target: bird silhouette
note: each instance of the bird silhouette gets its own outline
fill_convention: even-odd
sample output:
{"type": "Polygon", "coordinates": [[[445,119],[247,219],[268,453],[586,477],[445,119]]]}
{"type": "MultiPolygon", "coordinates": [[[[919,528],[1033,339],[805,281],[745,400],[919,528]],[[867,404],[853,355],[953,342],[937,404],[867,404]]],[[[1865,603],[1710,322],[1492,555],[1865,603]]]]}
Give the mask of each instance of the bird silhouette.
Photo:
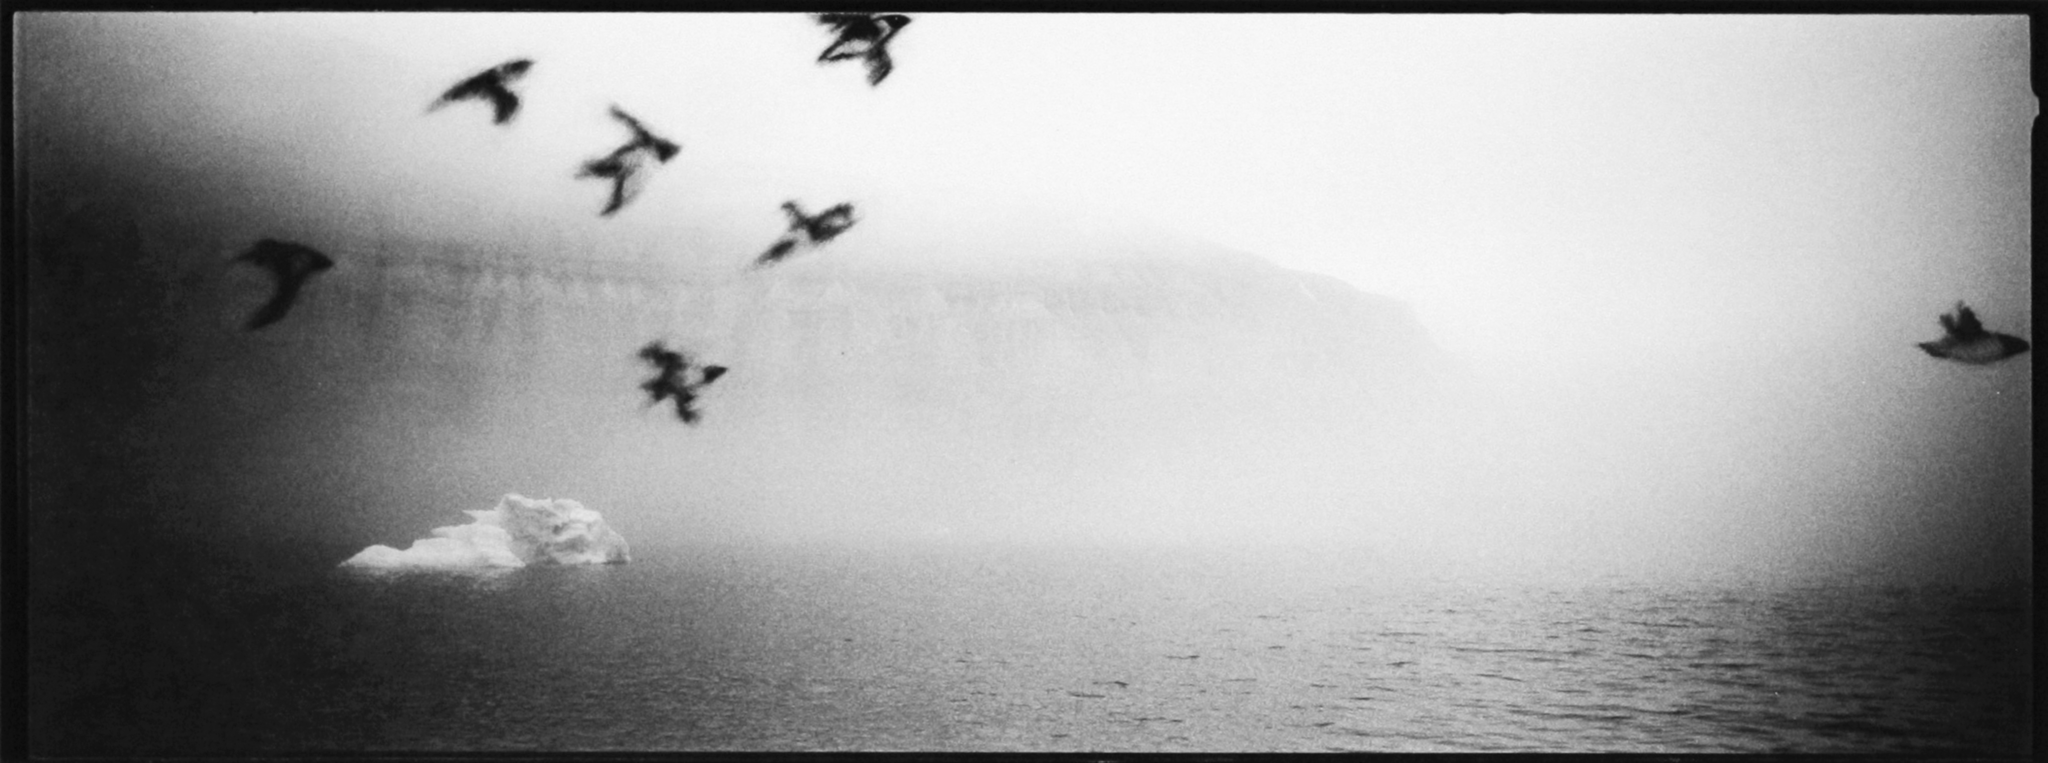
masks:
{"type": "Polygon", "coordinates": [[[1941,314],[1939,321],[1946,335],[1937,341],[1920,343],[1916,345],[1931,356],[1974,365],[1983,365],[1997,362],[2028,351],[2030,347],[2029,343],[2017,337],[1985,330],[1974,312],[1959,300],[1953,315],[1941,314]]]}
{"type": "Polygon", "coordinates": [[[264,238],[232,262],[247,262],[268,270],[276,281],[275,291],[271,299],[254,313],[246,325],[247,330],[261,329],[282,319],[293,305],[301,288],[310,277],[333,266],[333,261],[322,253],[302,245],[264,238]]]}
{"type": "Polygon", "coordinates": [[[893,69],[893,63],[887,51],[887,42],[912,21],[909,17],[896,14],[883,15],[879,14],[826,13],[815,16],[818,23],[832,27],[838,36],[819,56],[818,62],[822,64],[857,58],[865,60],[871,86],[878,85],[893,69]]]}
{"type": "Polygon", "coordinates": [[[692,406],[697,396],[697,392],[727,372],[724,366],[710,365],[699,366],[697,381],[687,381],[688,372],[692,364],[687,355],[679,351],[669,349],[662,342],[654,341],[642,347],[636,355],[656,368],[656,375],[639,386],[651,396],[651,405],[658,405],[667,399],[674,399],[677,417],[687,424],[694,425],[701,416],[692,406]]]}
{"type": "Polygon", "coordinates": [[[789,256],[800,246],[815,248],[838,236],[858,222],[853,213],[853,206],[849,203],[838,204],[814,216],[807,216],[795,200],[784,202],[782,208],[790,219],[788,231],[769,249],[757,258],[754,264],[757,268],[775,264],[789,256]]]}
{"type": "Polygon", "coordinates": [[[429,112],[452,103],[464,100],[489,100],[494,110],[494,123],[502,125],[511,120],[520,106],[520,99],[508,87],[526,74],[534,62],[527,59],[518,59],[491,68],[462,81],[451,88],[430,106],[429,112]]]}
{"type": "Polygon", "coordinates": [[[634,133],[631,139],[605,157],[586,161],[577,178],[595,177],[613,179],[613,189],[609,201],[599,215],[608,217],[637,195],[646,183],[648,173],[652,167],[669,161],[681,149],[678,144],[655,135],[641,122],[614,105],[610,109],[610,114],[629,128],[634,133]]]}

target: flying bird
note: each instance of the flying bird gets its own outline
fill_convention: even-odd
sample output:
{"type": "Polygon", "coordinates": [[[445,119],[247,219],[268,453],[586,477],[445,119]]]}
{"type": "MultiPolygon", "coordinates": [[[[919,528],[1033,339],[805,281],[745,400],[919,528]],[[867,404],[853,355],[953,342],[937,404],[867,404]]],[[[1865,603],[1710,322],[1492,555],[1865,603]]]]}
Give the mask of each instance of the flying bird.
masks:
{"type": "Polygon", "coordinates": [[[1972,310],[1959,300],[1954,314],[1941,314],[1939,321],[1946,335],[1938,341],[1920,343],[1916,345],[1931,356],[1976,365],[1990,364],[2029,351],[2029,342],[2017,337],[1985,330],[1972,310]]]}
{"type": "Polygon", "coordinates": [[[644,124],[614,105],[610,109],[610,114],[629,128],[634,133],[632,139],[605,157],[587,161],[576,177],[580,178],[591,177],[613,179],[613,191],[605,208],[599,214],[608,217],[637,195],[646,183],[648,173],[652,167],[669,161],[680,149],[680,145],[655,135],[644,124]]]}
{"type": "Polygon", "coordinates": [[[508,86],[523,77],[534,63],[528,59],[518,59],[491,68],[462,81],[451,88],[430,106],[429,112],[461,100],[489,100],[494,110],[494,123],[502,125],[512,119],[521,104],[518,96],[511,91],[508,86]]]}
{"type": "Polygon", "coordinates": [[[857,222],[850,203],[838,204],[814,216],[807,216],[795,200],[784,202],[782,208],[790,218],[789,231],[754,262],[756,268],[778,263],[791,254],[800,246],[815,248],[822,245],[844,232],[857,222]]]}
{"type": "Polygon", "coordinates": [[[871,87],[877,85],[893,70],[893,63],[887,51],[887,42],[912,21],[909,17],[896,14],[883,15],[878,14],[828,13],[815,16],[818,23],[831,27],[839,35],[819,56],[818,61],[820,65],[850,59],[863,59],[868,69],[871,87]]]}
{"type": "Polygon", "coordinates": [[[715,381],[727,371],[725,367],[714,365],[698,366],[698,377],[694,382],[686,380],[692,364],[688,356],[681,352],[669,349],[659,341],[653,341],[641,348],[636,355],[656,368],[656,375],[639,386],[651,396],[651,405],[658,405],[668,399],[674,398],[677,415],[684,423],[694,425],[701,416],[692,406],[699,390],[715,381]]]}
{"type": "Polygon", "coordinates": [[[333,266],[333,261],[322,253],[301,245],[264,238],[232,262],[247,262],[268,270],[276,280],[276,288],[272,298],[253,315],[245,327],[250,330],[261,329],[282,319],[294,303],[301,288],[310,277],[333,266]]]}

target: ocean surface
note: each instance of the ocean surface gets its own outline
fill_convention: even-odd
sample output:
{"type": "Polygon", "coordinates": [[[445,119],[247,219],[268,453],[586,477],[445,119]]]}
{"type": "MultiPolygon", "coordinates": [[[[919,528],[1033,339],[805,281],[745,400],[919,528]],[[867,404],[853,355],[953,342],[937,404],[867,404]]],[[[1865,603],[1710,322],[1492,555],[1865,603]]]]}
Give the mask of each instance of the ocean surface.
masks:
{"type": "Polygon", "coordinates": [[[636,549],[632,565],[448,574],[368,572],[308,564],[276,572],[196,573],[119,629],[93,628],[90,601],[33,624],[31,703],[45,709],[31,735],[39,751],[79,754],[576,750],[1314,751],[1792,752],[2023,755],[2032,752],[2030,590],[1800,583],[1634,581],[1610,577],[1540,583],[1415,572],[1379,574],[1311,554],[1021,549],[843,550],[707,547],[636,549]]]}

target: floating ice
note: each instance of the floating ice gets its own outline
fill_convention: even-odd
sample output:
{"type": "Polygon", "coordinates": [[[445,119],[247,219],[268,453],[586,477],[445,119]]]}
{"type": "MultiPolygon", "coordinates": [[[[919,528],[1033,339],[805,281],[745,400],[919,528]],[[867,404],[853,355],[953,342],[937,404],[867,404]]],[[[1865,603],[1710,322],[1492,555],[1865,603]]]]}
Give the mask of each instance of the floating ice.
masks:
{"type": "Polygon", "coordinates": [[[565,565],[625,563],[631,560],[626,541],[606,524],[600,514],[571,499],[536,500],[509,493],[490,511],[464,511],[475,519],[471,524],[432,529],[433,537],[418,540],[405,550],[375,544],[343,562],[342,566],[381,568],[448,568],[521,567],[532,563],[565,565]]]}

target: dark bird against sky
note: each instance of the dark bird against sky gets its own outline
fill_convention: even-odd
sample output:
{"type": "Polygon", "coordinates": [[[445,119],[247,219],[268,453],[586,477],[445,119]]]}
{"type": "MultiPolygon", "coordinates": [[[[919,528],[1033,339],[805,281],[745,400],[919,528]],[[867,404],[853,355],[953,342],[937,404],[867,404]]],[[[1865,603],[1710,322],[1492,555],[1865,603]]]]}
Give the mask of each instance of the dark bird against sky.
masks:
{"type": "Polygon", "coordinates": [[[610,216],[637,195],[647,182],[649,172],[654,166],[668,161],[681,150],[678,144],[655,135],[641,122],[614,105],[610,109],[610,114],[634,132],[632,139],[605,157],[586,162],[577,177],[593,177],[613,179],[613,190],[606,207],[600,212],[601,216],[610,216]]]}
{"type": "Polygon", "coordinates": [[[292,307],[301,288],[310,277],[333,266],[333,261],[322,253],[301,245],[264,238],[233,261],[248,262],[270,271],[276,282],[275,291],[271,299],[252,316],[246,327],[251,330],[261,329],[282,319],[292,307]]]}
{"type": "Polygon", "coordinates": [[[1946,335],[1938,341],[1921,343],[1917,345],[1931,356],[1976,365],[1990,364],[2029,351],[2029,343],[2018,337],[1987,331],[1970,308],[1959,300],[1954,315],[1944,314],[1939,319],[1946,335]]]}
{"type": "Polygon", "coordinates": [[[850,203],[838,204],[814,216],[806,216],[795,200],[784,202],[782,208],[790,218],[789,231],[754,262],[756,268],[778,263],[794,252],[800,246],[814,248],[822,245],[847,230],[857,222],[850,203]]]}
{"type": "Polygon", "coordinates": [[[522,78],[534,63],[529,59],[518,59],[497,66],[464,80],[447,91],[430,107],[430,111],[455,102],[465,100],[488,100],[494,108],[494,123],[502,125],[511,120],[520,106],[520,98],[509,89],[509,85],[522,78]]]}
{"type": "Polygon", "coordinates": [[[715,381],[727,371],[725,367],[714,365],[700,366],[697,380],[689,381],[688,376],[692,363],[685,353],[667,348],[662,342],[654,341],[642,347],[636,355],[656,368],[656,375],[639,386],[650,395],[652,405],[657,405],[668,399],[674,399],[677,416],[685,423],[694,425],[701,415],[692,407],[699,390],[715,381]]]}
{"type": "Polygon", "coordinates": [[[870,86],[878,85],[893,69],[893,63],[887,51],[887,42],[912,21],[908,16],[897,15],[829,13],[816,16],[819,23],[832,27],[839,36],[821,54],[818,61],[822,64],[857,58],[864,60],[869,72],[870,86]]]}

